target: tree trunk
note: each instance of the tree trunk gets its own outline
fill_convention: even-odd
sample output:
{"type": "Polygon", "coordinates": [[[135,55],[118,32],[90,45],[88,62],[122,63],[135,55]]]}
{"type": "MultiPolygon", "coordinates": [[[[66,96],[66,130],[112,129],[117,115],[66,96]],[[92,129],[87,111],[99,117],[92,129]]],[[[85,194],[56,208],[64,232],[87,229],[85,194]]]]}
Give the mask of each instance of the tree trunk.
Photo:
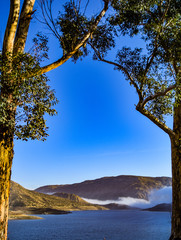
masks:
{"type": "Polygon", "coordinates": [[[172,160],[172,230],[170,240],[181,240],[181,106],[179,103],[179,106],[175,107],[174,114],[174,124],[173,129],[175,133],[175,137],[171,139],[172,160]]]}
{"type": "Polygon", "coordinates": [[[2,140],[2,137],[0,137],[0,240],[6,240],[7,238],[8,215],[9,201],[10,181],[11,173],[11,169],[13,157],[13,138],[9,137],[6,138],[5,136],[6,135],[1,132],[1,136],[4,135],[5,139],[6,140],[2,140]]]}

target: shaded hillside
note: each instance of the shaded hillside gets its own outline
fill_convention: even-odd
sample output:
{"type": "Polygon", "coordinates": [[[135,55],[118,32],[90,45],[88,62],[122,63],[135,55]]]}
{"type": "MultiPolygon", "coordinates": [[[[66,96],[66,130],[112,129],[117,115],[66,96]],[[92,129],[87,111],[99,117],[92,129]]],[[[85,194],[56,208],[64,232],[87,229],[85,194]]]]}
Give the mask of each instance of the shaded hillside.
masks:
{"type": "Polygon", "coordinates": [[[103,205],[110,210],[141,210],[139,208],[133,207],[127,205],[121,204],[110,203],[110,204],[103,205]]]}
{"type": "Polygon", "coordinates": [[[84,210],[93,210],[104,209],[104,207],[98,206],[88,203],[82,199],[79,199],[77,195],[77,199],[81,200],[79,201],[75,201],[68,199],[63,198],[56,196],[48,195],[25,189],[20,185],[12,181],[11,180],[10,201],[10,210],[15,211],[20,210],[25,212],[36,213],[49,213],[53,214],[53,213],[57,214],[66,213],[62,211],[84,210]]]}
{"type": "Polygon", "coordinates": [[[167,212],[171,212],[172,210],[172,204],[162,203],[163,204],[159,204],[151,208],[143,209],[143,211],[156,211],[167,212]]]}
{"type": "Polygon", "coordinates": [[[43,193],[55,193],[60,192],[73,193],[85,198],[89,199],[108,200],[116,200],[120,197],[130,197],[144,199],[148,199],[148,195],[152,189],[159,189],[166,186],[171,186],[171,178],[167,177],[150,177],[130,176],[126,176],[122,175],[115,177],[106,177],[94,180],[90,180],[80,183],[65,185],[50,185],[41,187],[35,190],[35,191],[43,193]]]}

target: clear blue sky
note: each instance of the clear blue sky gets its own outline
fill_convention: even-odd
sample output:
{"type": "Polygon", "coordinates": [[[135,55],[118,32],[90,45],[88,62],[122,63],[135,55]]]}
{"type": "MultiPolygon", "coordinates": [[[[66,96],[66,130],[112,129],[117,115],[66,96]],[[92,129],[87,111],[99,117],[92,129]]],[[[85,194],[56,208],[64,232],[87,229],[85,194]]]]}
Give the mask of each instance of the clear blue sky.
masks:
{"type": "MultiPolygon", "coordinates": [[[[56,107],[58,114],[56,117],[48,118],[49,136],[45,142],[35,141],[21,142],[23,141],[15,141],[15,154],[12,171],[12,179],[27,188],[32,189],[43,185],[52,184],[67,184],[108,176],[126,175],[159,176],[171,176],[171,165],[170,142],[168,136],[146,118],[136,111],[134,105],[138,101],[134,88],[129,86],[121,73],[114,70],[111,66],[93,60],[89,57],[75,64],[69,61],[57,69],[47,74],[51,80],[51,85],[55,90],[59,103],[56,107]]],[[[2,40],[8,15],[9,7],[9,1],[2,1],[0,12],[1,19],[0,30],[0,35],[2,40]]],[[[50,41],[50,54],[51,58],[56,60],[61,53],[54,41],[50,41]]],[[[40,29],[40,24],[37,25],[35,19],[31,25],[28,41],[28,47],[34,34],[40,29]]],[[[134,40],[124,39],[122,44],[139,45],[142,43],[138,40],[134,40]]]]}

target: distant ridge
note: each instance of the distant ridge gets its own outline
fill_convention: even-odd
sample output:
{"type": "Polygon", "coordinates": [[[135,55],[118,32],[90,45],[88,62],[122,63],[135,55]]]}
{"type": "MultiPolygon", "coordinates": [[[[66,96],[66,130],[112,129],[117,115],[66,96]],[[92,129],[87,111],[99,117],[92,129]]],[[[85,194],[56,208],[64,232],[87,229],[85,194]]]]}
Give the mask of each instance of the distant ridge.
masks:
{"type": "Polygon", "coordinates": [[[112,203],[108,204],[107,204],[103,206],[110,210],[140,210],[140,208],[132,207],[128,205],[123,204],[118,204],[112,203]]]}
{"type": "Polygon", "coordinates": [[[145,209],[142,209],[142,211],[158,211],[161,212],[159,211],[164,212],[171,212],[172,210],[172,204],[170,203],[171,204],[167,203],[161,203],[163,204],[159,204],[153,207],[145,209]]]}
{"type": "Polygon", "coordinates": [[[127,175],[122,175],[115,177],[105,177],[93,180],[89,180],[79,183],[63,185],[49,185],[38,188],[35,191],[42,193],[46,193],[51,194],[56,193],[63,193],[61,192],[79,195],[81,197],[89,199],[106,200],[116,200],[120,197],[129,197],[143,199],[148,200],[148,196],[151,190],[155,189],[159,189],[167,186],[171,186],[171,182],[172,182],[170,177],[147,177],[127,175]]]}

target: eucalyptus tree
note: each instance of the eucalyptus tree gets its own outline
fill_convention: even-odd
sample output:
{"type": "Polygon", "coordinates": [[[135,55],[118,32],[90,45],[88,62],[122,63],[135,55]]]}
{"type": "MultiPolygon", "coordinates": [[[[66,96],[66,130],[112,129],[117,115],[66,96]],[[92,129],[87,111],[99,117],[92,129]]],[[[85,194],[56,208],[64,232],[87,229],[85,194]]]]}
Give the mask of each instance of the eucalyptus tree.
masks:
{"type": "Polygon", "coordinates": [[[46,140],[48,127],[46,125],[45,114],[53,115],[57,114],[54,106],[57,102],[54,91],[50,89],[45,73],[60,66],[71,58],[76,59],[87,54],[84,46],[95,30],[108,8],[109,0],[102,0],[102,8],[95,16],[90,16],[89,11],[86,17],[85,11],[88,5],[89,1],[83,1],[84,9],[81,4],[81,0],[76,1],[72,0],[68,1],[64,6],[64,10],[55,18],[52,12],[52,0],[43,0],[39,1],[39,5],[42,11],[43,20],[41,19],[42,24],[46,25],[57,39],[62,50],[62,56],[56,61],[44,66],[42,62],[43,58],[47,58],[48,40],[45,35],[39,33],[34,37],[31,52],[25,52],[25,46],[31,20],[34,16],[34,11],[35,0],[24,0],[21,9],[20,4],[20,0],[10,0],[10,6],[9,15],[3,41],[2,51],[0,53],[0,239],[3,240],[7,239],[8,206],[9,196],[11,169],[14,154],[13,149],[13,143],[14,139],[21,139],[26,141],[30,139],[46,140]]]}
{"type": "Polygon", "coordinates": [[[121,71],[129,82],[135,89],[138,97],[138,102],[135,109],[145,116],[155,124],[169,136],[171,142],[172,162],[172,187],[173,191],[172,214],[172,228],[170,240],[177,239],[181,239],[181,17],[180,0],[142,0],[138,1],[130,0],[113,0],[112,5],[114,12],[107,20],[107,24],[99,26],[88,43],[94,51],[94,58],[105,63],[113,65],[115,70],[121,71]],[[132,49],[128,46],[123,46],[117,53],[115,59],[106,59],[106,53],[108,49],[114,46],[115,42],[121,45],[121,36],[128,36],[134,38],[135,34],[143,40],[145,47],[132,49]],[[166,120],[168,116],[173,116],[173,128],[168,126],[166,120]],[[100,31],[104,28],[104,34],[100,31]],[[119,36],[119,40],[116,38],[119,36]]]}

